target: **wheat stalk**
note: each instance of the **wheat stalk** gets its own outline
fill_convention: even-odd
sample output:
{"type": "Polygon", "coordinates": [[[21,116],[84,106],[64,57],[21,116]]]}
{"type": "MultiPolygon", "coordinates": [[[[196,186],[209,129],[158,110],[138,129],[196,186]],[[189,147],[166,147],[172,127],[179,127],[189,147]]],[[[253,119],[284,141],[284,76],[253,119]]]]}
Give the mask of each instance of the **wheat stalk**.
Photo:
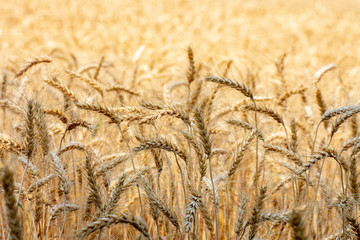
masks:
{"type": "Polygon", "coordinates": [[[104,62],[105,58],[106,57],[102,56],[99,62],[97,68],[96,66],[95,72],[93,78],[94,80],[98,80],[98,78],[99,74],[104,62]]]}
{"type": "Polygon", "coordinates": [[[300,156],[294,152],[289,150],[285,148],[280,147],[275,145],[268,144],[264,144],[264,148],[268,151],[276,152],[286,156],[291,160],[295,162],[298,166],[303,166],[302,160],[300,156]]]}

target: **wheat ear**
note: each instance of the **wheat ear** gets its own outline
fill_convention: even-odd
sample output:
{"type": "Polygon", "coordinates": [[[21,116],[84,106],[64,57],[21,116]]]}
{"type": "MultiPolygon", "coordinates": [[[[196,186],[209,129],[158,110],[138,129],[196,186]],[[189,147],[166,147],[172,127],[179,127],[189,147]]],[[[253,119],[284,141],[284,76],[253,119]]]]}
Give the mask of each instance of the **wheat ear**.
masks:
{"type": "Polygon", "coordinates": [[[192,111],[198,100],[199,99],[202,88],[202,81],[198,81],[198,83],[194,91],[191,95],[190,100],[188,104],[187,111],[187,113],[190,113],[192,111]]]}
{"type": "Polygon", "coordinates": [[[248,198],[244,195],[241,200],[241,204],[238,210],[237,215],[236,221],[235,223],[235,227],[234,231],[236,235],[236,239],[241,239],[241,235],[243,234],[246,227],[246,223],[245,219],[247,212],[248,198]]]}
{"type": "Polygon", "coordinates": [[[211,161],[212,145],[210,139],[209,133],[206,126],[205,121],[203,117],[199,108],[195,108],[194,116],[195,118],[195,123],[198,129],[200,137],[200,139],[202,143],[204,151],[207,156],[209,164],[209,170],[211,183],[214,199],[215,214],[216,224],[216,239],[218,240],[219,238],[219,233],[220,229],[219,222],[219,211],[218,207],[219,203],[217,200],[217,194],[215,188],[215,184],[213,178],[213,174],[211,161]]]}
{"type": "MultiPolygon", "coordinates": [[[[232,80],[226,78],[222,78],[211,76],[206,78],[207,81],[218,83],[235,89],[239,91],[245,96],[249,98],[252,102],[254,106],[255,112],[254,110],[255,125],[255,129],[259,129],[258,128],[257,105],[253,94],[252,92],[247,86],[232,80]]],[[[258,137],[256,137],[256,174],[258,174],[259,170],[259,153],[258,155],[259,150],[258,141],[258,137]]],[[[255,183],[255,192],[257,192],[257,183],[255,183]]],[[[285,125],[283,125],[285,130],[286,133],[286,130],[285,125]]]]}
{"type": "Polygon", "coordinates": [[[85,169],[87,173],[87,178],[90,189],[90,194],[91,198],[100,212],[103,212],[104,206],[102,196],[102,192],[101,194],[100,188],[97,183],[96,180],[97,179],[94,172],[93,164],[91,163],[91,159],[89,155],[86,156],[85,169]]]}
{"type": "Polygon", "coordinates": [[[348,216],[347,219],[347,221],[351,227],[352,231],[353,231],[355,236],[356,236],[356,239],[360,239],[360,225],[356,219],[356,218],[348,216]]]}
{"type": "MultiPolygon", "coordinates": [[[[201,147],[200,143],[196,140],[194,138],[190,133],[183,131],[181,131],[183,135],[193,148],[195,150],[197,157],[199,167],[200,179],[201,179],[205,176],[207,171],[206,156],[203,152],[203,150],[201,147]]],[[[201,180],[200,181],[201,183],[201,180]]]]}
{"type": "Polygon", "coordinates": [[[267,151],[270,151],[279,153],[286,156],[291,160],[295,162],[298,166],[303,166],[302,160],[300,156],[296,153],[285,148],[283,148],[279,146],[269,144],[265,144],[264,147],[267,151]]]}
{"type": "Polygon", "coordinates": [[[63,140],[65,139],[66,133],[78,127],[82,127],[87,129],[88,130],[93,134],[94,134],[94,131],[95,127],[90,123],[86,121],[82,120],[74,120],[76,121],[69,122],[67,125],[63,135],[60,141],[60,148],[61,150],[63,140]]]}
{"type": "MultiPolygon", "coordinates": [[[[238,120],[234,119],[231,119],[226,121],[228,124],[241,127],[247,130],[254,131],[252,130],[256,130],[255,126],[245,121],[238,120]]],[[[256,132],[256,133],[258,137],[261,141],[265,142],[264,135],[259,129],[256,132]]]]}
{"type": "Polygon", "coordinates": [[[314,153],[317,136],[318,131],[320,126],[322,122],[326,121],[336,116],[350,112],[354,112],[358,113],[360,110],[360,106],[356,105],[355,106],[351,106],[341,107],[336,109],[328,110],[323,114],[321,119],[316,128],[315,134],[312,147],[312,154],[314,153]]]}
{"type": "Polygon", "coordinates": [[[46,114],[54,116],[58,118],[62,123],[67,124],[69,121],[68,117],[64,113],[59,110],[55,109],[45,109],[42,111],[46,114]]]}
{"type": "Polygon", "coordinates": [[[70,189],[72,184],[68,178],[66,171],[66,169],[62,163],[58,155],[51,153],[51,158],[54,170],[55,170],[60,181],[60,190],[66,195],[68,195],[70,193],[70,189]]]}
{"type": "MultiPolygon", "coordinates": [[[[51,221],[55,219],[63,212],[64,212],[64,204],[59,204],[52,207],[50,213],[50,217],[49,221],[51,221]]],[[[66,211],[70,211],[69,212],[78,210],[79,208],[80,210],[80,206],[73,204],[65,204],[66,211]]]]}
{"type": "Polygon", "coordinates": [[[15,240],[22,240],[23,238],[23,231],[21,226],[21,222],[17,212],[17,205],[16,200],[14,194],[14,176],[12,172],[10,171],[8,167],[6,167],[3,174],[2,175],[1,180],[1,184],[4,191],[4,198],[7,220],[7,221],[10,231],[10,238],[8,239],[15,240]]]}
{"type": "Polygon", "coordinates": [[[34,130],[35,123],[34,123],[36,111],[35,113],[34,99],[30,99],[28,102],[27,106],[26,117],[26,126],[25,147],[26,165],[25,165],[21,180],[20,186],[19,190],[20,189],[16,205],[20,204],[19,203],[20,197],[25,175],[27,171],[29,164],[32,163],[31,160],[33,154],[35,150],[35,141],[34,143],[35,137],[35,128],[34,130]]]}
{"type": "Polygon", "coordinates": [[[45,156],[49,153],[50,143],[50,137],[48,131],[48,129],[45,118],[45,114],[39,102],[35,102],[34,105],[36,113],[35,118],[35,123],[38,130],[40,140],[40,144],[43,151],[44,156],[45,156]]]}
{"type": "Polygon", "coordinates": [[[287,84],[285,79],[284,70],[284,62],[287,55],[285,52],[284,54],[282,54],[280,58],[275,61],[275,64],[274,62],[277,72],[278,76],[279,74],[281,84],[283,88],[283,90],[286,90],[287,88],[287,84]]]}
{"type": "Polygon", "coordinates": [[[3,109],[4,111],[6,107],[8,110],[9,108],[9,110],[18,115],[22,116],[24,115],[23,111],[20,107],[9,100],[7,99],[1,99],[0,101],[0,105],[3,109]]]}
{"type": "Polygon", "coordinates": [[[66,74],[67,73],[72,77],[77,78],[85,82],[90,86],[94,88],[102,97],[103,95],[104,90],[103,88],[96,80],[83,76],[82,75],[72,71],[68,70],[66,70],[66,74]]]}
{"type": "MultiPolygon", "coordinates": [[[[320,90],[320,89],[317,88],[316,91],[316,101],[320,111],[321,117],[327,110],[327,106],[320,90]]],[[[327,121],[326,120],[324,123],[325,127],[326,129],[328,125],[327,121]]]]}
{"type": "MultiPolygon", "coordinates": [[[[303,96],[306,90],[307,89],[303,87],[295,90],[291,90],[286,92],[282,95],[280,96],[278,101],[277,102],[278,105],[282,106],[286,106],[286,102],[288,98],[289,99],[292,96],[298,94],[301,96],[303,96]]],[[[302,101],[305,102],[307,101],[302,101]]]]}
{"type": "Polygon", "coordinates": [[[354,199],[357,201],[359,201],[360,195],[359,189],[359,185],[357,181],[358,177],[357,164],[357,158],[354,156],[352,156],[350,160],[350,174],[349,178],[350,184],[350,189],[354,199]]]}
{"type": "Polygon", "coordinates": [[[72,92],[62,84],[55,78],[52,79],[54,80],[44,80],[46,83],[55,88],[61,92],[62,92],[65,97],[65,98],[70,99],[75,102],[77,102],[78,101],[74,93],[72,92]]]}
{"type": "Polygon", "coordinates": [[[189,46],[187,50],[189,65],[187,76],[187,78],[189,85],[195,80],[195,69],[194,56],[192,48],[189,46]]]}
{"type": "Polygon", "coordinates": [[[335,64],[329,64],[319,69],[314,75],[314,80],[315,84],[318,84],[319,82],[326,73],[336,68],[338,66],[335,64]]]}
{"type": "Polygon", "coordinates": [[[188,116],[186,116],[184,112],[178,108],[174,107],[169,107],[169,109],[165,109],[161,110],[157,113],[156,114],[145,117],[139,122],[140,124],[151,123],[155,120],[163,116],[172,116],[176,118],[180,119],[188,126],[192,125],[188,116]]]}
{"type": "Polygon", "coordinates": [[[130,224],[131,225],[138,230],[146,237],[151,240],[152,239],[150,234],[148,230],[148,227],[146,223],[142,218],[134,216],[134,215],[128,212],[129,213],[122,213],[119,215],[112,214],[101,218],[98,218],[94,221],[86,225],[84,228],[80,229],[77,235],[80,238],[84,238],[88,236],[92,233],[105,227],[107,227],[115,224],[122,223],[130,224]]]}
{"type": "Polygon", "coordinates": [[[50,181],[56,177],[58,175],[54,174],[51,174],[31,184],[27,191],[27,194],[29,194],[45,185],[50,181]]]}
{"type": "Polygon", "coordinates": [[[242,145],[238,151],[231,164],[228,171],[228,175],[229,179],[232,175],[234,175],[237,169],[240,165],[241,161],[242,161],[245,154],[251,143],[255,137],[257,133],[257,130],[255,129],[254,128],[251,132],[243,142],[242,145]]]}
{"type": "Polygon", "coordinates": [[[174,211],[169,208],[156,194],[154,190],[151,186],[148,180],[143,177],[142,176],[142,180],[143,184],[142,184],[144,191],[145,191],[148,198],[151,203],[152,204],[164,214],[164,215],[172,224],[179,232],[181,232],[179,223],[178,218],[174,212],[174,211]]]}
{"type": "Polygon", "coordinates": [[[194,221],[195,221],[196,213],[196,212],[200,205],[201,201],[201,196],[195,195],[197,194],[192,193],[190,197],[190,201],[191,200],[186,209],[186,215],[184,223],[185,228],[185,232],[188,233],[190,232],[194,221]]]}
{"type": "Polygon", "coordinates": [[[264,203],[266,195],[267,188],[265,187],[261,187],[260,190],[260,194],[256,197],[255,204],[254,209],[253,207],[252,215],[249,221],[250,228],[249,237],[248,239],[251,240],[255,238],[259,226],[260,220],[260,214],[264,206],[264,203]]]}
{"type": "Polygon", "coordinates": [[[246,86],[242,84],[232,80],[226,78],[222,78],[213,76],[210,76],[206,78],[206,81],[208,81],[225,85],[235,89],[241,92],[244,96],[249,97],[252,101],[254,98],[254,97],[250,89],[246,86]]]}
{"type": "Polygon", "coordinates": [[[111,119],[114,123],[120,124],[121,122],[121,121],[117,114],[113,111],[112,111],[105,107],[98,106],[90,104],[82,103],[78,103],[78,102],[74,104],[78,107],[78,108],[95,112],[102,114],[107,117],[111,119]]]}
{"type": "Polygon", "coordinates": [[[108,214],[112,213],[117,206],[117,202],[119,201],[121,194],[128,190],[131,186],[135,185],[138,180],[143,174],[149,170],[148,166],[142,170],[137,172],[130,177],[127,178],[125,174],[122,174],[119,178],[113,191],[111,197],[107,202],[105,212],[108,214]]]}
{"type": "Polygon", "coordinates": [[[167,151],[172,152],[177,155],[182,159],[183,159],[186,164],[187,162],[187,157],[185,153],[175,145],[168,140],[164,138],[160,138],[160,137],[157,139],[144,139],[142,143],[134,148],[133,147],[133,152],[138,152],[149,149],[162,149],[167,151]]]}
{"type": "Polygon", "coordinates": [[[299,211],[298,210],[294,210],[291,214],[289,219],[289,223],[293,230],[293,239],[296,240],[306,240],[307,238],[305,234],[305,228],[304,223],[302,219],[302,217],[299,211]]]}
{"type": "Polygon", "coordinates": [[[211,236],[211,239],[213,239],[213,233],[214,229],[212,216],[211,216],[210,212],[205,204],[201,198],[201,194],[196,191],[194,187],[190,184],[188,184],[190,189],[192,193],[192,195],[195,199],[193,200],[197,202],[196,205],[200,211],[202,217],[205,222],[206,227],[210,232],[211,236]]]}
{"type": "Polygon", "coordinates": [[[359,143],[360,141],[360,137],[355,137],[351,139],[350,139],[345,142],[344,143],[341,150],[341,153],[345,151],[346,151],[352,147],[353,147],[359,143]]]}
{"type": "MultiPolygon", "coordinates": [[[[131,152],[131,149],[128,140],[125,138],[124,133],[121,127],[121,120],[116,113],[104,107],[88,104],[76,103],[75,105],[80,108],[83,109],[92,111],[100,113],[109,118],[116,124],[120,131],[122,138],[125,142],[129,152],[131,152]]],[[[133,159],[132,154],[129,154],[130,158],[134,172],[136,172],[136,169],[135,164],[133,159]]],[[[142,202],[140,192],[139,186],[137,185],[138,192],[139,198],[140,203],[142,211],[143,212],[142,202]]]]}
{"type": "Polygon", "coordinates": [[[0,149],[3,149],[11,151],[18,155],[22,155],[25,151],[25,148],[21,145],[15,141],[10,139],[7,137],[2,135],[1,137],[0,135],[0,149]]]}
{"type": "Polygon", "coordinates": [[[116,158],[114,160],[107,164],[102,165],[95,173],[95,177],[96,175],[97,177],[114,168],[120,164],[124,162],[130,158],[130,154],[125,154],[126,153],[122,154],[118,154],[116,158]]]}
{"type": "Polygon", "coordinates": [[[131,95],[138,96],[140,96],[140,93],[133,90],[132,89],[123,87],[118,85],[115,85],[105,89],[106,91],[110,91],[123,92],[127,93],[131,95]]]}
{"type": "MultiPolygon", "coordinates": [[[[78,74],[83,74],[88,71],[94,69],[95,69],[96,72],[96,70],[99,66],[99,64],[91,64],[83,66],[79,68],[78,68],[76,72],[80,73],[78,74]]],[[[114,65],[110,63],[104,63],[104,61],[101,65],[102,68],[106,68],[111,67],[114,65]]]]}
{"type": "Polygon", "coordinates": [[[15,74],[15,78],[19,78],[20,77],[25,73],[31,68],[36,65],[40,64],[41,63],[49,63],[53,60],[51,58],[44,56],[42,57],[36,58],[28,62],[29,63],[25,66],[19,71],[15,74]]]}
{"type": "Polygon", "coordinates": [[[3,79],[1,85],[0,95],[0,99],[5,99],[6,92],[7,88],[7,75],[5,72],[3,75],[3,79]]]}
{"type": "Polygon", "coordinates": [[[72,150],[76,150],[74,149],[84,152],[86,154],[88,153],[86,148],[85,145],[80,142],[71,142],[61,148],[56,154],[56,155],[60,156],[66,152],[72,150]]]}
{"type": "Polygon", "coordinates": [[[360,112],[360,108],[359,108],[351,111],[349,111],[345,113],[337,119],[335,121],[332,126],[330,139],[329,143],[329,145],[334,135],[338,130],[343,123],[349,118],[354,116],[360,112]]]}
{"type": "Polygon", "coordinates": [[[297,153],[298,151],[298,140],[297,131],[296,120],[293,118],[291,121],[291,138],[290,149],[293,151],[291,152],[297,153]]]}

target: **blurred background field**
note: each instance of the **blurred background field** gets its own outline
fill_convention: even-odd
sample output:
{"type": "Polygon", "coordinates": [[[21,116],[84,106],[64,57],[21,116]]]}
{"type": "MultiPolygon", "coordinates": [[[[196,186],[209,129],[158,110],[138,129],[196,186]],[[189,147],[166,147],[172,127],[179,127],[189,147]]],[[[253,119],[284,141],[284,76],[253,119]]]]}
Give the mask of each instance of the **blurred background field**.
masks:
{"type": "Polygon", "coordinates": [[[359,45],[360,37],[360,30],[358,18],[360,11],[359,1],[261,1],[188,1],[184,0],[154,1],[115,1],[111,0],[99,1],[25,1],[16,0],[2,2],[0,6],[0,43],[1,63],[3,67],[13,64],[20,64],[34,56],[47,55],[56,49],[65,55],[71,53],[78,58],[79,62],[85,64],[98,59],[102,56],[119,68],[120,75],[123,71],[131,71],[133,57],[138,49],[144,44],[145,50],[140,58],[144,69],[143,74],[154,74],[156,79],[166,81],[182,76],[186,65],[186,50],[189,45],[193,47],[197,60],[214,72],[223,61],[233,60],[235,71],[232,77],[237,78],[239,73],[249,69],[257,72],[263,81],[270,81],[273,60],[287,52],[286,70],[290,81],[306,81],[321,66],[328,63],[335,63],[340,65],[347,81],[358,75],[360,70],[358,66],[360,53],[359,45]]]}

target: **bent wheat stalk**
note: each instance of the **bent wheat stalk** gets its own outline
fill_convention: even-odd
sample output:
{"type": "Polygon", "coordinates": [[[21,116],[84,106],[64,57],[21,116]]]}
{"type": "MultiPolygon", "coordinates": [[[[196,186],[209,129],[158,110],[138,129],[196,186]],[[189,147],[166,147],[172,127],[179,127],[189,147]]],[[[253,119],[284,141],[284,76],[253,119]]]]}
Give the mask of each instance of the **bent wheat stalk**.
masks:
{"type": "Polygon", "coordinates": [[[105,216],[107,217],[98,218],[94,221],[86,225],[84,228],[80,229],[77,235],[80,238],[84,238],[88,236],[92,233],[105,227],[107,227],[115,224],[122,223],[130,224],[131,225],[139,231],[147,238],[151,240],[152,239],[148,229],[148,227],[145,221],[141,218],[135,216],[130,213],[122,213],[119,215],[112,214],[110,215],[105,216]]]}

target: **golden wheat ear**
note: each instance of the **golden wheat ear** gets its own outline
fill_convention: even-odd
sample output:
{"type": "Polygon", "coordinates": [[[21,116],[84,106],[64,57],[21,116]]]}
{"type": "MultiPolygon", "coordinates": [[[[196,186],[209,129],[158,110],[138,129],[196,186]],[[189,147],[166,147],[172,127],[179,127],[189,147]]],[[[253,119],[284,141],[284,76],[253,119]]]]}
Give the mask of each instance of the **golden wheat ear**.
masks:
{"type": "Polygon", "coordinates": [[[42,57],[36,58],[28,62],[29,63],[25,66],[15,74],[15,78],[19,78],[20,77],[24,74],[31,68],[41,63],[48,63],[52,62],[52,59],[50,57],[44,56],[42,57]]]}

